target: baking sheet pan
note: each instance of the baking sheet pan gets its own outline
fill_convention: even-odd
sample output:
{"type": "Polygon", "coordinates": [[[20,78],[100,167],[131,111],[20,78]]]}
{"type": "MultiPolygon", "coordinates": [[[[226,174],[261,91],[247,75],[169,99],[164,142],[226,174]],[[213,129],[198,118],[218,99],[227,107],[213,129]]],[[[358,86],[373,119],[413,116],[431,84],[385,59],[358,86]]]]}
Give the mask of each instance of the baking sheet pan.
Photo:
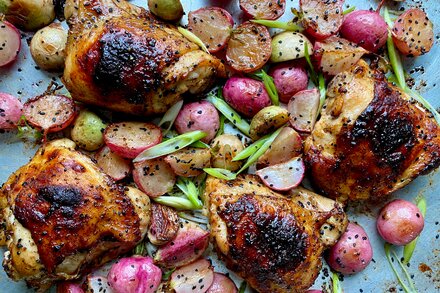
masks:
{"type": "MultiPolygon", "coordinates": [[[[426,197],[428,204],[425,226],[410,264],[409,271],[414,277],[414,281],[419,292],[440,292],[440,238],[440,199],[440,172],[435,172],[427,176],[420,177],[405,188],[392,196],[412,200],[421,193],[426,197]]],[[[383,248],[383,242],[378,235],[375,228],[375,218],[378,208],[371,206],[349,206],[349,216],[351,220],[357,221],[365,228],[372,242],[374,253],[374,260],[364,271],[353,276],[344,277],[341,284],[345,292],[399,292],[400,288],[386,260],[383,248]]],[[[436,108],[440,107],[440,0],[428,1],[406,1],[406,6],[420,6],[424,8],[434,23],[435,31],[435,44],[432,50],[426,55],[413,60],[405,60],[407,70],[412,74],[416,81],[416,87],[426,99],[430,101],[436,108]]],[[[60,83],[59,74],[49,74],[38,69],[31,58],[28,45],[32,34],[23,34],[22,43],[22,49],[18,60],[13,66],[6,69],[0,69],[0,92],[6,92],[14,95],[24,101],[45,91],[48,85],[52,82],[60,83]]],[[[5,182],[11,173],[27,162],[37,149],[33,145],[24,143],[16,137],[15,133],[0,133],[0,183],[5,182]]],[[[192,11],[204,6],[218,6],[226,8],[233,15],[236,22],[241,22],[242,16],[237,1],[219,0],[215,1],[182,1],[186,12],[192,11]]],[[[0,267],[0,292],[34,292],[27,288],[24,282],[12,282],[0,267]]],[[[346,4],[353,5],[358,9],[365,9],[376,8],[379,1],[369,0],[346,0],[346,4]]],[[[329,270],[325,266],[312,288],[321,288],[330,282],[329,270]]],[[[287,0],[288,7],[285,14],[281,20],[290,20],[293,15],[290,11],[290,7],[298,7],[298,0],[287,0]]],[[[222,264],[216,260],[215,254],[208,255],[213,259],[216,271],[226,271],[222,264]]],[[[146,7],[147,0],[136,0],[130,2],[146,7]]],[[[402,4],[398,2],[389,1],[392,9],[398,9],[402,4]]],[[[233,278],[240,284],[240,279],[233,274],[233,278]]],[[[186,23],[186,15],[181,22],[186,23]]],[[[3,248],[0,252],[3,255],[3,248]]]]}

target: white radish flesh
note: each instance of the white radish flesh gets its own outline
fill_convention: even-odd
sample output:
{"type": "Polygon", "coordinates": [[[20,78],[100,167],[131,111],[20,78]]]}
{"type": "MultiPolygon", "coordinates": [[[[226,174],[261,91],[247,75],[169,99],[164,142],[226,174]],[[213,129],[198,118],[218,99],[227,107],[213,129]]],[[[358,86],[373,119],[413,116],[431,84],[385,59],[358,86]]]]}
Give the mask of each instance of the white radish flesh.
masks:
{"type": "Polygon", "coordinates": [[[102,292],[111,293],[116,293],[110,286],[106,277],[100,276],[88,276],[85,282],[85,288],[86,288],[85,292],[88,293],[102,292]]]}
{"type": "Polygon", "coordinates": [[[170,268],[185,265],[192,262],[201,256],[207,248],[209,243],[209,232],[203,229],[199,226],[190,222],[182,225],[177,234],[175,239],[163,246],[159,248],[154,258],[155,262],[162,266],[170,268]]]}
{"type": "Polygon", "coordinates": [[[214,279],[214,275],[213,268],[208,260],[204,259],[201,259],[190,264],[180,268],[173,272],[171,276],[170,285],[171,289],[175,290],[176,293],[187,293],[194,292],[203,293],[207,291],[212,284],[214,279]]]}
{"type": "Polygon", "coordinates": [[[369,52],[363,48],[344,39],[336,37],[331,37],[322,42],[316,42],[314,48],[314,57],[317,62],[320,69],[323,72],[333,76],[341,72],[348,70],[359,61],[362,56],[369,52]]]}
{"type": "Polygon", "coordinates": [[[175,183],[176,177],[173,171],[163,158],[157,158],[155,159],[147,160],[140,162],[134,163],[133,178],[134,181],[140,190],[141,190],[151,197],[157,197],[162,195],[170,191],[173,187],[175,183]]]}
{"type": "Polygon", "coordinates": [[[286,191],[298,186],[301,182],[304,177],[305,173],[305,166],[303,161],[301,157],[296,157],[286,162],[275,165],[270,166],[259,170],[256,173],[261,179],[265,185],[274,190],[279,191],[286,191]]]}
{"type": "Polygon", "coordinates": [[[23,109],[23,113],[28,123],[35,127],[42,129],[46,133],[57,132],[69,126],[74,120],[78,113],[78,108],[72,99],[61,95],[43,95],[33,98],[25,103],[23,109]]]}
{"type": "Polygon", "coordinates": [[[161,129],[157,126],[151,123],[137,122],[121,122],[109,125],[104,132],[104,139],[106,144],[112,151],[125,158],[135,158],[143,151],[161,142],[162,140],[162,136],[161,129]]]}
{"type": "Polygon", "coordinates": [[[202,8],[195,11],[191,11],[188,15],[188,30],[190,31],[200,38],[210,53],[214,53],[219,51],[225,47],[230,37],[234,23],[233,19],[229,12],[219,7],[210,7],[208,8],[202,8]]]}
{"type": "Polygon", "coordinates": [[[17,127],[17,124],[21,117],[23,105],[17,98],[11,95],[4,93],[0,93],[0,129],[12,129],[17,127]]]}
{"type": "Polygon", "coordinates": [[[298,131],[303,132],[309,133],[312,131],[318,115],[317,111],[318,111],[320,100],[320,93],[316,88],[314,89],[301,91],[294,95],[289,102],[287,108],[290,114],[290,122],[293,128],[298,131]]]}
{"type": "Polygon", "coordinates": [[[131,162],[127,159],[123,158],[110,150],[110,147],[105,146],[99,150],[95,155],[95,159],[99,167],[108,175],[117,181],[123,179],[131,173],[131,162]]]}
{"type": "Polygon", "coordinates": [[[307,33],[317,39],[321,40],[336,34],[340,28],[343,22],[343,6],[344,0],[334,0],[330,1],[318,0],[300,0],[300,9],[303,15],[303,25],[306,29],[307,33]]]}
{"type": "Polygon", "coordinates": [[[313,46],[311,42],[303,34],[296,32],[283,32],[274,36],[272,40],[272,53],[270,59],[273,62],[281,62],[286,61],[293,60],[305,57],[305,45],[307,42],[308,51],[309,56],[314,52],[312,50],[313,46]]]}
{"type": "Polygon", "coordinates": [[[17,28],[9,22],[4,20],[5,21],[0,21],[0,67],[8,65],[12,63],[16,60],[20,50],[21,46],[21,37],[20,33],[17,28]]]}
{"type": "Polygon", "coordinates": [[[285,0],[271,0],[267,1],[255,0],[239,0],[240,9],[250,18],[261,19],[274,20],[280,18],[284,14],[286,6],[285,0]]]}

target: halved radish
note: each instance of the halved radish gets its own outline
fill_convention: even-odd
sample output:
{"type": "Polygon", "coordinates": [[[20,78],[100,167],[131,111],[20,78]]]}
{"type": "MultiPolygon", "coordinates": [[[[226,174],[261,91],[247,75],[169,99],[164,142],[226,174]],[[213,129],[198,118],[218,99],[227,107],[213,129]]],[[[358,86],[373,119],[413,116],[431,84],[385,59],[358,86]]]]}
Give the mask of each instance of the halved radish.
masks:
{"type": "Polygon", "coordinates": [[[300,135],[293,129],[289,127],[285,127],[279,134],[266,152],[258,159],[257,164],[257,168],[260,169],[268,166],[277,164],[282,163],[300,155],[302,152],[302,140],[300,135]]]}
{"type": "Polygon", "coordinates": [[[230,39],[229,40],[226,54],[227,62],[233,69],[246,73],[255,71],[261,68],[269,60],[272,51],[271,42],[271,38],[268,29],[264,26],[247,21],[243,23],[234,30],[230,39]]]}
{"type": "Polygon", "coordinates": [[[214,278],[213,282],[211,286],[208,290],[207,293],[236,293],[238,292],[237,288],[235,284],[230,278],[225,275],[224,274],[215,272],[214,274],[214,278]]]}
{"type": "Polygon", "coordinates": [[[176,175],[186,177],[194,177],[200,175],[203,171],[204,168],[209,168],[211,160],[211,153],[210,149],[206,148],[205,149],[199,148],[186,148],[173,153],[166,156],[165,160],[170,166],[176,175]]]}
{"type": "Polygon", "coordinates": [[[143,151],[161,142],[162,140],[162,133],[160,128],[154,124],[141,122],[122,122],[109,125],[104,132],[104,139],[106,144],[112,151],[125,158],[135,158],[143,151]]]}
{"type": "Polygon", "coordinates": [[[213,268],[208,260],[204,259],[200,259],[190,264],[177,269],[172,273],[170,283],[170,288],[177,293],[183,293],[194,292],[203,293],[207,291],[212,284],[214,279],[214,275],[213,268]]]}
{"type": "Polygon", "coordinates": [[[106,277],[100,276],[88,276],[84,284],[85,290],[86,293],[91,293],[102,292],[111,293],[115,292],[110,286],[106,277]]]}
{"type": "Polygon", "coordinates": [[[410,57],[422,55],[429,51],[433,45],[434,40],[433,25],[424,11],[418,8],[413,8],[400,15],[394,23],[394,26],[392,30],[393,40],[396,46],[400,52],[410,57]]]}
{"type": "Polygon", "coordinates": [[[131,162],[127,159],[122,157],[111,151],[108,146],[104,146],[96,153],[94,157],[97,162],[97,165],[108,175],[117,181],[122,179],[129,175],[131,171],[131,162]]]}
{"type": "Polygon", "coordinates": [[[154,258],[155,263],[168,268],[182,266],[190,263],[199,258],[206,250],[209,244],[209,232],[203,229],[198,225],[191,222],[183,224],[177,233],[177,235],[174,239],[158,249],[154,258]]]}
{"type": "Polygon", "coordinates": [[[314,48],[314,59],[321,71],[333,76],[349,69],[358,62],[361,57],[368,52],[368,51],[361,47],[344,39],[336,37],[331,37],[322,42],[316,42],[314,48]]]}
{"type": "Polygon", "coordinates": [[[229,12],[219,7],[210,7],[208,8],[202,8],[195,11],[191,11],[188,15],[188,29],[201,39],[210,53],[216,53],[225,47],[230,37],[234,23],[233,19],[229,12]]]}
{"type": "Polygon", "coordinates": [[[289,102],[287,108],[290,114],[290,122],[294,129],[298,131],[303,132],[309,133],[312,131],[318,115],[317,111],[318,111],[320,100],[320,93],[315,87],[314,89],[301,91],[294,95],[289,102]]]}
{"type": "Polygon", "coordinates": [[[302,22],[308,34],[319,40],[322,40],[337,33],[343,22],[343,6],[344,0],[300,0],[300,10],[303,15],[303,19],[302,22]]]}
{"type": "Polygon", "coordinates": [[[301,182],[305,174],[305,166],[303,161],[301,157],[296,157],[286,162],[275,165],[270,166],[256,171],[256,173],[261,179],[265,185],[274,190],[281,191],[286,191],[298,186],[301,182]]]}
{"type": "Polygon", "coordinates": [[[21,36],[19,30],[13,25],[4,19],[3,21],[0,21],[0,67],[5,66],[10,64],[16,60],[21,47],[21,36]]]}
{"type": "Polygon", "coordinates": [[[50,133],[60,131],[67,127],[73,122],[79,111],[75,103],[72,99],[62,95],[42,95],[31,99],[26,102],[23,107],[23,113],[28,123],[33,126],[43,130],[46,133],[50,133]]]}
{"type": "Polygon", "coordinates": [[[286,61],[293,60],[305,57],[306,54],[305,49],[307,43],[308,53],[310,56],[313,52],[312,43],[308,40],[306,36],[300,33],[296,32],[287,32],[287,31],[278,34],[273,37],[272,42],[272,52],[270,58],[272,62],[281,62],[286,61]]]}
{"type": "Polygon", "coordinates": [[[239,0],[240,9],[250,18],[261,19],[273,20],[277,19],[283,15],[286,7],[285,0],[271,0],[267,1],[255,0],[239,0]]]}
{"type": "Polygon", "coordinates": [[[23,105],[17,98],[9,94],[5,93],[0,93],[0,129],[12,129],[17,127],[17,124],[21,117],[23,105]]]}
{"type": "Polygon", "coordinates": [[[160,158],[152,159],[134,163],[133,175],[133,179],[137,186],[144,192],[151,197],[157,197],[162,195],[168,192],[172,189],[174,185],[176,180],[176,176],[170,166],[166,163],[162,157],[160,158]]]}

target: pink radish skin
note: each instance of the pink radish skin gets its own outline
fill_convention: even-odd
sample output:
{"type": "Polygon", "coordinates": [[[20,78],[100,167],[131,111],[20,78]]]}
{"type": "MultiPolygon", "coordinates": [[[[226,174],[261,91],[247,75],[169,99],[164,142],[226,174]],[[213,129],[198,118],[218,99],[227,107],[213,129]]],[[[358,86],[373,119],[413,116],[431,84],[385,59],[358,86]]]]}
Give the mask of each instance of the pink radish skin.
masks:
{"type": "Polygon", "coordinates": [[[327,262],[331,268],[345,275],[353,274],[361,271],[365,269],[371,261],[373,256],[373,251],[368,236],[362,227],[354,223],[349,222],[347,229],[335,245],[331,247],[326,258],[327,262]]]}
{"type": "Polygon", "coordinates": [[[42,95],[29,100],[23,105],[23,113],[28,123],[33,126],[43,130],[46,133],[50,133],[60,131],[64,129],[70,125],[78,114],[78,108],[72,99],[62,95],[42,95]]]}
{"type": "Polygon", "coordinates": [[[320,100],[320,93],[316,88],[314,89],[301,91],[294,95],[289,102],[287,108],[290,114],[290,122],[293,128],[298,131],[308,133],[312,131],[317,118],[317,111],[319,106],[320,100]]]}
{"type": "Polygon", "coordinates": [[[344,0],[331,1],[315,0],[300,0],[300,10],[304,15],[302,23],[306,30],[307,34],[318,40],[322,40],[336,34],[339,30],[343,22],[343,8],[344,0]]]}
{"type": "Polygon", "coordinates": [[[17,124],[21,118],[23,106],[21,102],[15,97],[9,94],[5,93],[0,93],[0,129],[13,129],[17,127],[17,124]]]}
{"type": "Polygon", "coordinates": [[[280,18],[284,14],[286,6],[285,0],[271,0],[267,1],[255,0],[240,0],[239,2],[240,8],[245,14],[249,18],[261,19],[274,20],[280,18]]]}
{"type": "Polygon", "coordinates": [[[56,293],[84,293],[84,291],[80,286],[80,285],[70,282],[62,282],[57,284],[56,293]]]}
{"type": "MultiPolygon", "coordinates": [[[[160,268],[154,265],[152,257],[135,256],[120,259],[117,263],[113,264],[108,274],[108,281],[111,288],[118,293],[154,293],[159,286],[162,276],[162,272],[160,268]]],[[[98,293],[102,291],[94,291],[98,293]]]]}
{"type": "Polygon", "coordinates": [[[257,176],[258,175],[265,185],[274,190],[279,191],[286,191],[298,186],[301,182],[304,177],[305,173],[305,166],[303,161],[301,157],[296,157],[286,162],[270,166],[256,171],[257,176]]]}
{"type": "Polygon", "coordinates": [[[414,203],[400,199],[396,199],[385,205],[380,212],[377,219],[377,228],[378,232],[384,240],[394,245],[405,245],[409,243],[413,240],[420,234],[424,227],[424,218],[419,208],[414,203]]]}
{"type": "Polygon", "coordinates": [[[278,64],[269,71],[269,75],[273,77],[275,86],[276,86],[279,95],[280,101],[284,103],[288,103],[291,97],[301,90],[306,90],[308,85],[309,80],[306,69],[297,62],[290,62],[286,63],[278,64]]]}
{"type": "Polygon", "coordinates": [[[108,146],[103,146],[95,155],[95,159],[98,165],[105,173],[111,177],[116,181],[121,180],[128,176],[131,172],[131,165],[129,160],[122,157],[111,151],[108,146]]]}
{"type": "Polygon", "coordinates": [[[86,280],[83,286],[85,290],[85,293],[105,292],[108,293],[116,293],[110,286],[107,278],[102,276],[93,276],[89,275],[86,279],[86,280]]]}
{"type": "Polygon", "coordinates": [[[172,273],[170,283],[170,288],[176,292],[174,293],[186,293],[193,292],[202,293],[206,292],[212,284],[214,280],[214,275],[213,268],[208,260],[204,259],[200,259],[190,264],[177,269],[177,270],[172,273]]]}
{"type": "Polygon", "coordinates": [[[106,144],[110,149],[121,157],[133,159],[145,150],[161,142],[162,140],[162,133],[160,128],[152,123],[136,122],[122,122],[109,125],[104,132],[104,140],[106,144]]]}
{"type": "Polygon", "coordinates": [[[208,143],[214,138],[218,130],[220,124],[219,115],[217,110],[210,102],[206,101],[202,101],[198,102],[195,102],[184,105],[177,116],[175,120],[174,125],[178,133],[181,134],[197,130],[205,131],[208,134],[202,140],[203,142],[208,143]]]}
{"type": "Polygon", "coordinates": [[[154,258],[155,262],[160,265],[169,268],[182,266],[192,262],[201,256],[207,248],[209,243],[209,232],[192,223],[186,223],[179,230],[175,239],[159,248],[154,258]]]}
{"type": "Polygon", "coordinates": [[[226,45],[230,37],[234,23],[234,20],[229,12],[219,7],[210,7],[206,8],[201,8],[195,11],[191,11],[188,15],[188,29],[201,39],[210,53],[215,53],[223,49],[226,45]]]}
{"type": "Polygon", "coordinates": [[[375,52],[384,46],[387,40],[388,34],[388,26],[382,17],[376,11],[362,10],[357,10],[345,16],[344,21],[341,27],[340,32],[345,39],[358,45],[371,52],[375,52]]]}
{"type": "Polygon", "coordinates": [[[7,21],[3,20],[4,21],[0,21],[0,46],[2,49],[0,52],[0,67],[3,67],[12,64],[17,58],[21,48],[21,36],[19,30],[13,25],[7,21]]]}
{"type": "Polygon", "coordinates": [[[271,101],[269,96],[262,82],[249,78],[233,77],[228,80],[223,88],[223,95],[226,102],[234,109],[247,117],[252,117],[262,109],[270,105],[271,101]]]}
{"type": "Polygon", "coordinates": [[[220,273],[215,272],[214,275],[213,283],[212,284],[209,288],[207,292],[208,293],[237,293],[238,291],[236,286],[234,282],[229,278],[225,275],[220,273]]]}
{"type": "Polygon", "coordinates": [[[134,163],[133,175],[133,179],[136,184],[138,188],[151,197],[157,197],[163,195],[168,192],[172,190],[176,180],[176,176],[169,164],[165,162],[163,158],[159,158],[134,163]]]}

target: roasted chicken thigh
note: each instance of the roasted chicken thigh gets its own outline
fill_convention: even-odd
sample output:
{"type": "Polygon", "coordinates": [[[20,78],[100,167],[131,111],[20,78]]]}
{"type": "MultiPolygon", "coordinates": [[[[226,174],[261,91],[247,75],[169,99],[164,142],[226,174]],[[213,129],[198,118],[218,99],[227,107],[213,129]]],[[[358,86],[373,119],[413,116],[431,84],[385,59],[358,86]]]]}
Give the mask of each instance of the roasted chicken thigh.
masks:
{"type": "Polygon", "coordinates": [[[182,36],[174,26],[156,20],[144,9],[122,0],[68,0],[66,4],[68,15],[69,33],[67,47],[67,54],[63,79],[64,83],[74,99],[86,103],[108,108],[117,111],[139,115],[146,115],[164,113],[186,93],[197,94],[207,89],[217,76],[225,76],[224,65],[216,58],[199,49],[199,47],[182,36]]]}
{"type": "Polygon", "coordinates": [[[440,165],[440,128],[430,112],[399,89],[386,81],[382,73],[371,70],[365,61],[361,61],[349,71],[338,74],[329,84],[326,102],[320,118],[311,134],[305,142],[306,159],[310,167],[312,180],[323,193],[342,202],[349,200],[367,200],[378,201],[388,194],[406,185],[419,175],[428,173],[440,165]]]}
{"type": "Polygon", "coordinates": [[[304,189],[294,190],[287,196],[276,193],[263,185],[256,175],[246,175],[232,181],[226,181],[211,177],[206,182],[205,198],[207,199],[210,216],[209,220],[212,238],[220,259],[224,260],[228,268],[236,272],[242,277],[255,289],[259,292],[271,293],[280,292],[303,292],[311,286],[319,273],[321,266],[321,254],[326,247],[334,244],[345,230],[347,223],[347,219],[341,205],[332,200],[324,198],[304,189]]]}
{"type": "Polygon", "coordinates": [[[136,189],[117,185],[94,164],[90,158],[74,150],[75,144],[67,139],[49,142],[39,149],[32,160],[13,174],[3,186],[0,192],[0,207],[4,224],[0,242],[7,245],[3,263],[6,272],[14,280],[25,279],[29,285],[42,291],[47,290],[54,281],[80,278],[82,274],[132,249],[146,234],[150,215],[150,202],[148,196],[136,189]]]}

